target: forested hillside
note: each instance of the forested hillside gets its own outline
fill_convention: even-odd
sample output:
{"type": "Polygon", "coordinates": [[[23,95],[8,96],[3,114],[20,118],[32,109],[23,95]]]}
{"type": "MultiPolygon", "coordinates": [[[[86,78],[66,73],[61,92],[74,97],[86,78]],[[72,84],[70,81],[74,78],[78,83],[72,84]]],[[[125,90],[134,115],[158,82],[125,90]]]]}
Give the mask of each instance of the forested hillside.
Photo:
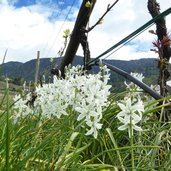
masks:
{"type": "MultiPolygon", "coordinates": [[[[135,72],[142,73],[145,77],[144,81],[148,84],[156,84],[157,82],[158,71],[156,59],[141,59],[137,60],[124,61],[120,60],[107,60],[105,61],[121,69],[130,73],[131,72],[135,72]]],[[[20,79],[28,81],[33,81],[34,79],[35,70],[36,58],[25,63],[15,62],[10,62],[6,63],[1,66],[2,72],[3,75],[11,78],[16,80],[17,81],[20,79]]],[[[61,61],[62,58],[55,58],[52,63],[51,63],[49,58],[42,58],[44,59],[40,59],[40,68],[39,75],[46,75],[47,77],[52,74],[50,74],[50,69],[55,66],[60,65],[61,61]]],[[[111,78],[112,84],[116,86],[120,85],[120,87],[125,79],[119,75],[115,73],[111,72],[111,78]]],[[[83,64],[83,58],[79,56],[77,56],[74,61],[73,65],[83,64]]],[[[92,67],[91,73],[96,73],[98,69],[99,68],[95,66],[96,67],[92,67]]]]}

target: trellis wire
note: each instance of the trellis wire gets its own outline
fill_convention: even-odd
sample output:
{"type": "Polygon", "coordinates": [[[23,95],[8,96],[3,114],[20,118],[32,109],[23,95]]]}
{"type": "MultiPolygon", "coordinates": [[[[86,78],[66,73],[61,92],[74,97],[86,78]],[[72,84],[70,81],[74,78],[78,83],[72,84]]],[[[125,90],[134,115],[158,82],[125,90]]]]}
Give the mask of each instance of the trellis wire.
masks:
{"type": "Polygon", "coordinates": [[[150,26],[157,20],[161,18],[166,16],[171,13],[171,7],[169,8],[163,12],[152,19],[136,30],[126,37],[120,41],[104,52],[89,62],[88,61],[87,66],[92,65],[100,58],[110,52],[116,48],[129,40],[134,37],[140,32],[141,32],[146,29],[146,28],[150,26]]]}
{"type": "MultiPolygon", "coordinates": [[[[104,52],[100,55],[89,62],[88,61],[87,66],[97,64],[97,63],[99,59],[100,58],[110,52],[111,52],[108,56],[107,57],[109,56],[118,50],[127,43],[131,40],[133,39],[141,33],[143,32],[152,25],[153,25],[155,21],[171,13],[171,6],[170,8],[166,10],[162,13],[158,15],[154,18],[152,19],[142,26],[126,37],[104,52]],[[111,51],[116,48],[118,48],[113,52],[112,52],[111,51]],[[121,45],[123,46],[119,47],[117,47],[121,45]]],[[[150,95],[157,100],[164,98],[158,93],[153,90],[147,85],[140,81],[135,78],[128,73],[124,71],[123,70],[109,64],[103,61],[103,65],[104,64],[111,70],[128,79],[137,85],[150,95]]]]}

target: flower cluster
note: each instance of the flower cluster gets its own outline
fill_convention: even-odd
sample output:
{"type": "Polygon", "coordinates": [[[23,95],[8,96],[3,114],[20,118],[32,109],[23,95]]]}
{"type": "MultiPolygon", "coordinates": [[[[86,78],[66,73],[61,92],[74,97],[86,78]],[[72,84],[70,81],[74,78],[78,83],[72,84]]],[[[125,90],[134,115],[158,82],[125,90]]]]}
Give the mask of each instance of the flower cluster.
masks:
{"type": "Polygon", "coordinates": [[[121,110],[122,111],[117,114],[117,118],[120,119],[118,120],[124,124],[117,129],[122,130],[128,129],[129,136],[130,138],[130,133],[132,132],[133,134],[133,129],[137,131],[142,131],[141,127],[137,126],[136,124],[141,121],[142,117],[142,112],[144,112],[144,107],[143,103],[139,98],[138,101],[134,102],[135,101],[130,98],[128,98],[125,102],[121,103],[118,103],[118,107],[119,106],[121,110]],[[132,127],[132,131],[130,131],[130,128],[132,127]],[[131,127],[130,125],[131,123],[132,125],[131,127]]]}
{"type": "MultiPolygon", "coordinates": [[[[79,115],[77,119],[78,121],[84,119],[85,119],[87,125],[91,128],[86,134],[87,135],[93,134],[96,139],[97,136],[97,130],[102,128],[102,124],[99,123],[102,117],[102,107],[106,106],[107,102],[107,97],[110,95],[109,90],[111,86],[107,85],[107,81],[109,78],[109,74],[105,75],[103,75],[100,73],[101,74],[94,75],[90,75],[82,77],[76,80],[75,85],[77,88],[76,101],[74,109],[79,113],[79,115]],[[84,83],[87,81],[88,81],[86,84],[84,83]]],[[[103,70],[104,72],[104,69],[107,70],[107,68],[103,68],[103,70]]]]}
{"type": "MultiPolygon", "coordinates": [[[[138,86],[135,84],[131,82],[132,83],[127,83],[125,80],[124,84],[125,82],[126,88],[130,94],[132,96],[136,96],[140,94],[141,91],[142,93],[142,89],[138,86]]],[[[130,75],[131,75],[135,78],[141,82],[143,82],[143,79],[144,77],[142,73],[141,74],[139,73],[132,73],[131,71],[130,75]]]]}
{"type": "Polygon", "coordinates": [[[28,93],[26,96],[22,97],[21,97],[20,93],[19,95],[15,95],[14,99],[15,103],[14,107],[15,113],[14,121],[15,123],[18,119],[18,118],[27,116],[28,114],[32,113],[32,109],[27,105],[28,101],[30,101],[31,97],[31,93],[28,93]]]}
{"type": "MultiPolygon", "coordinates": [[[[131,131],[133,135],[133,130],[140,131],[143,129],[135,124],[139,123],[142,119],[142,114],[144,111],[144,105],[142,100],[140,94],[142,90],[138,86],[133,83],[129,83],[129,84],[125,82],[126,87],[128,91],[128,96],[124,98],[124,100],[118,103],[118,105],[121,110],[116,116],[123,125],[118,128],[119,130],[123,130],[128,129],[129,136],[129,138],[131,134],[131,131]],[[132,129],[132,130],[129,129],[133,128],[132,129]]],[[[137,79],[142,82],[142,81],[144,77],[142,74],[135,73],[131,73],[131,75],[137,79]]]]}
{"type": "Polygon", "coordinates": [[[77,66],[78,67],[66,68],[66,79],[61,79],[54,77],[53,83],[45,84],[41,87],[37,87],[35,91],[37,97],[34,102],[33,109],[27,105],[27,101],[31,99],[31,94],[27,94],[27,98],[24,99],[18,96],[16,96],[14,100],[16,101],[15,105],[16,113],[15,117],[18,118],[22,116],[25,116],[29,114],[40,113],[43,118],[49,118],[53,116],[59,118],[63,115],[68,115],[69,113],[67,111],[68,107],[72,107],[72,110],[75,110],[78,114],[77,121],[85,121],[88,128],[86,135],[92,135],[97,139],[98,130],[101,129],[102,125],[100,121],[102,117],[102,110],[107,104],[107,99],[110,93],[109,90],[111,86],[106,84],[109,79],[109,75],[108,70],[106,66],[101,66],[98,74],[94,74],[85,75],[83,71],[83,67],[77,66]]]}

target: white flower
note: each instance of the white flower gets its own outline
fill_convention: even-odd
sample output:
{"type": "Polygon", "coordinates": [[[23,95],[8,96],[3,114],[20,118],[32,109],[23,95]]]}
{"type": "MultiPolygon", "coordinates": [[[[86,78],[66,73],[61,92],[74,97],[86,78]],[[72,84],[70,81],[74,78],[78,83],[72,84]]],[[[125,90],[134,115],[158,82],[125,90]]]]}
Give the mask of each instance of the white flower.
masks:
{"type": "MultiPolygon", "coordinates": [[[[124,130],[128,129],[128,133],[130,138],[130,130],[131,126],[130,128],[130,122],[128,123],[123,125],[119,127],[118,126],[118,130],[124,130]]],[[[133,135],[133,130],[140,131],[142,131],[142,128],[136,125],[136,123],[133,119],[131,125],[132,123],[132,137],[133,135]]]]}
{"type": "Polygon", "coordinates": [[[111,86],[107,85],[101,80],[101,76],[99,75],[90,75],[86,76],[80,76],[79,81],[77,85],[77,89],[76,98],[77,98],[76,102],[74,106],[75,110],[79,113],[79,115],[77,119],[79,121],[84,119],[87,122],[85,122],[90,128],[90,129],[86,135],[93,134],[95,138],[96,136],[97,138],[97,130],[102,128],[101,127],[101,125],[99,128],[100,123],[99,123],[102,117],[102,107],[106,106],[107,102],[107,97],[108,97],[110,93],[109,90],[111,86]],[[86,82],[87,84],[84,83],[86,82]]]}
{"type": "Polygon", "coordinates": [[[120,106],[121,112],[118,113],[116,117],[120,120],[119,121],[123,123],[124,125],[119,127],[118,129],[120,130],[124,130],[125,129],[130,128],[130,121],[132,121],[132,128],[138,131],[138,130],[142,129],[134,124],[136,124],[142,120],[142,112],[144,112],[144,107],[143,103],[139,98],[137,102],[135,102],[129,98],[128,98],[126,102],[124,104],[122,103],[118,103],[119,108],[120,106]]]}
{"type": "Polygon", "coordinates": [[[168,93],[171,94],[171,80],[170,80],[166,82],[167,86],[168,93]]]}
{"type": "Polygon", "coordinates": [[[54,58],[52,56],[50,59],[51,64],[54,60],[54,58]]]}
{"type": "Polygon", "coordinates": [[[75,107],[75,110],[79,113],[80,113],[77,119],[79,121],[83,119],[84,117],[85,119],[87,115],[88,116],[90,113],[92,109],[92,106],[88,105],[86,105],[86,101],[85,100],[81,100],[83,101],[79,104],[77,105],[79,106],[75,107]]]}
{"type": "Polygon", "coordinates": [[[21,98],[21,95],[15,95],[14,98],[14,104],[15,102],[14,109],[14,117],[13,115],[14,122],[17,122],[19,118],[24,117],[34,112],[32,110],[27,104],[27,102],[30,101],[31,97],[31,93],[30,93],[26,95],[25,99],[21,98]]]}
{"type": "Polygon", "coordinates": [[[131,75],[138,80],[142,82],[142,81],[144,77],[142,73],[132,73],[131,71],[130,75],[131,75]]]}
{"type": "Polygon", "coordinates": [[[65,74],[65,79],[70,79],[76,76],[76,75],[79,76],[83,74],[84,73],[83,68],[83,66],[79,65],[75,66],[72,66],[72,69],[71,66],[68,66],[68,69],[66,66],[65,71],[66,71],[65,74]]]}
{"type": "MultiPolygon", "coordinates": [[[[160,94],[160,86],[158,85],[150,85],[150,88],[154,90],[158,93],[160,94]]],[[[169,85],[169,84],[168,83],[168,85],[169,85]]]]}
{"type": "Polygon", "coordinates": [[[167,85],[171,87],[171,80],[170,80],[166,82],[167,85]]]}
{"type": "Polygon", "coordinates": [[[120,111],[117,115],[118,119],[122,122],[122,120],[123,116],[125,120],[125,117],[128,121],[129,123],[130,121],[130,117],[137,121],[137,120],[140,121],[142,117],[142,113],[144,110],[144,106],[142,102],[142,101],[139,100],[137,103],[133,104],[132,105],[132,101],[131,98],[128,98],[126,102],[126,104],[118,103],[119,108],[120,106],[121,112],[120,111]]]}
{"type": "Polygon", "coordinates": [[[102,124],[98,122],[100,121],[98,119],[94,119],[94,121],[88,121],[87,125],[91,126],[90,127],[90,130],[87,131],[86,135],[93,135],[95,139],[96,137],[97,139],[98,131],[98,130],[102,128],[102,124]]]}
{"type": "MultiPolygon", "coordinates": [[[[129,96],[135,97],[140,95],[142,91],[142,89],[138,86],[132,82],[131,83],[127,83],[125,80],[124,84],[125,82],[126,87],[129,92],[129,96]]],[[[142,81],[144,77],[142,73],[141,74],[137,73],[132,73],[131,71],[130,75],[131,75],[135,78],[141,82],[142,82],[142,81]]]]}
{"type": "MultiPolygon", "coordinates": [[[[109,90],[111,86],[107,84],[109,78],[109,74],[108,70],[105,66],[101,66],[99,74],[93,74],[85,75],[83,70],[83,66],[78,66],[70,68],[66,68],[66,79],[60,79],[54,75],[53,83],[45,84],[41,87],[40,86],[36,87],[35,94],[36,92],[37,97],[34,102],[34,111],[39,112],[44,119],[54,116],[58,118],[62,117],[62,115],[68,115],[67,110],[70,107],[78,113],[77,121],[86,121],[82,122],[90,128],[86,135],[92,135],[97,139],[98,130],[101,129],[102,125],[100,121],[102,117],[102,110],[107,104],[107,99],[110,94],[109,90]]],[[[29,109],[29,105],[26,105],[28,99],[22,100],[18,104],[17,102],[15,108],[17,108],[20,114],[24,109],[29,109]]],[[[15,98],[21,98],[20,97],[15,98]]]]}

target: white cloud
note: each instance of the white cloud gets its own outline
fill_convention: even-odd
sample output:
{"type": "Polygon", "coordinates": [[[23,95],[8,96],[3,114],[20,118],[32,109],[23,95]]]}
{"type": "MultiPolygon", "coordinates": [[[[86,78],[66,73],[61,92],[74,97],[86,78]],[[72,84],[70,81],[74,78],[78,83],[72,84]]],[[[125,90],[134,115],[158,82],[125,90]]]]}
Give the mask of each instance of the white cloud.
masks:
{"type": "MultiPolygon", "coordinates": [[[[70,7],[64,10],[60,10],[58,6],[54,6],[52,7],[43,5],[40,3],[27,7],[17,8],[7,2],[13,2],[15,1],[0,0],[0,21],[1,25],[0,38],[0,62],[4,54],[6,48],[8,48],[8,52],[6,61],[26,61],[36,57],[36,51],[41,50],[41,57],[51,56],[55,56],[62,45],[62,31],[68,28],[72,29],[74,25],[73,19],[76,18],[78,11],[77,7],[72,8],[71,14],[68,15],[71,22],[63,22],[64,19],[70,7]],[[60,20],[49,19],[52,14],[56,15],[60,20]],[[54,14],[57,10],[59,12],[54,14]]],[[[152,18],[151,17],[147,9],[147,0],[120,0],[112,10],[107,15],[104,19],[104,23],[98,26],[92,31],[89,34],[89,40],[92,57],[96,57],[142,25],[152,18]]],[[[134,39],[131,43],[117,51],[117,52],[110,56],[110,58],[127,60],[145,57],[157,57],[156,53],[149,51],[152,46],[152,42],[156,37],[150,34],[149,35],[148,30],[134,39]]],[[[106,0],[104,1],[97,1],[91,17],[89,25],[93,25],[106,9],[108,4],[112,4],[113,0],[106,0]]],[[[161,11],[165,10],[171,5],[168,0],[157,0],[161,5],[161,11]]],[[[171,15],[166,17],[167,21],[168,31],[171,31],[171,15]]],[[[82,55],[82,48],[80,47],[77,54],[82,55]]],[[[155,26],[151,27],[155,30],[155,26]]]]}
{"type": "Polygon", "coordinates": [[[8,1],[6,0],[0,0],[0,4],[3,5],[8,5],[8,1]]]}
{"type": "MultiPolygon", "coordinates": [[[[112,10],[107,15],[104,19],[104,24],[96,27],[89,35],[89,39],[92,57],[96,57],[97,56],[131,33],[144,24],[149,20],[152,19],[148,11],[147,6],[147,0],[136,1],[138,0],[131,0],[123,1],[125,0],[120,0],[112,10]]],[[[122,48],[108,58],[127,60],[141,58],[158,57],[155,53],[150,51],[151,47],[153,49],[152,42],[156,37],[147,31],[151,29],[155,30],[155,25],[148,29],[148,30],[141,34],[132,41],[130,42],[138,42],[138,48],[134,46],[130,45],[122,48]]],[[[106,10],[107,4],[114,2],[110,0],[104,1],[99,1],[95,7],[91,20],[91,25],[101,16],[102,12],[106,10]]],[[[170,6],[170,2],[167,0],[157,0],[161,5],[161,11],[167,10],[170,6]]],[[[171,15],[166,17],[167,21],[168,31],[171,30],[171,15]]]]}
{"type": "Polygon", "coordinates": [[[61,27],[64,23],[63,21],[51,21],[47,18],[51,15],[52,11],[48,8],[41,5],[35,5],[27,7],[17,8],[12,7],[14,6],[9,6],[6,2],[0,9],[0,21],[1,25],[0,38],[0,54],[1,58],[2,58],[6,48],[8,48],[8,53],[5,61],[26,61],[36,57],[36,51],[40,50],[42,55],[55,56],[58,51],[62,45],[62,37],[61,35],[63,31],[67,28],[72,29],[74,22],[66,22],[62,29],[61,27]],[[61,33],[59,36],[58,34],[60,29],[61,29],[61,33]]]}

